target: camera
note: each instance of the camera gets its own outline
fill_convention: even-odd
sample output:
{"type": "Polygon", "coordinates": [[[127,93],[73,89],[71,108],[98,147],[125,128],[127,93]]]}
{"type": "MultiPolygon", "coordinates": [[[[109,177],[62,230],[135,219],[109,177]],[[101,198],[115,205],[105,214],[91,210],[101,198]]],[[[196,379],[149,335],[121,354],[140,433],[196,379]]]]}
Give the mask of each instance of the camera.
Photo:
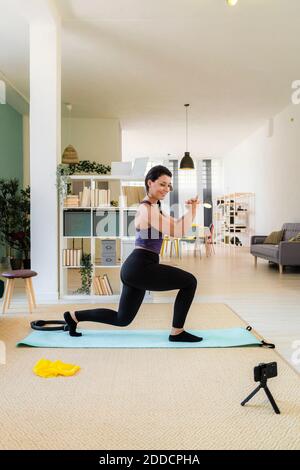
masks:
{"type": "Polygon", "coordinates": [[[260,382],[269,378],[272,378],[277,376],[277,364],[276,362],[273,362],[269,363],[260,363],[258,366],[254,367],[254,378],[255,382],[260,382]]]}
{"type": "Polygon", "coordinates": [[[273,362],[269,363],[260,363],[258,366],[254,367],[254,378],[255,382],[260,382],[259,386],[240,404],[243,406],[256,395],[256,394],[260,389],[264,390],[276,414],[280,414],[280,411],[267,385],[267,379],[272,378],[277,376],[277,362],[273,362]]]}

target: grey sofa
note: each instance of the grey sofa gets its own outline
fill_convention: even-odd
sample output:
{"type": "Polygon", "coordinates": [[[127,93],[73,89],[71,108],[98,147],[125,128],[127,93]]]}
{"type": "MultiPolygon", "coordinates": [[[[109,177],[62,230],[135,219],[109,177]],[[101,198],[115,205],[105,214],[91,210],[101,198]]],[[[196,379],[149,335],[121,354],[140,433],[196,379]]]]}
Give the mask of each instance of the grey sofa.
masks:
{"type": "Polygon", "coordinates": [[[279,270],[282,274],[284,266],[300,266],[300,243],[294,242],[287,242],[290,238],[297,235],[300,231],[300,223],[287,223],[282,226],[283,231],[284,229],[283,240],[277,245],[264,244],[265,236],[252,236],[251,239],[250,253],[254,256],[255,264],[257,266],[257,257],[262,258],[275,263],[279,265],[279,270]]]}

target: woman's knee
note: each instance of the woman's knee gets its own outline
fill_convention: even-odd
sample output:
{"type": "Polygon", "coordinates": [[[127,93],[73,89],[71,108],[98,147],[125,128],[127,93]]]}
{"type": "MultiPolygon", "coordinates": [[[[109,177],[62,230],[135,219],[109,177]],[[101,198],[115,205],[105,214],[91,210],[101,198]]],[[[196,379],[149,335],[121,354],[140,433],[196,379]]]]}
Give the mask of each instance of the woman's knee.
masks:
{"type": "Polygon", "coordinates": [[[188,280],[188,286],[190,287],[194,287],[196,290],[197,286],[197,282],[198,283],[197,279],[193,274],[189,273],[188,280]]]}
{"type": "Polygon", "coordinates": [[[122,318],[118,320],[118,325],[116,325],[122,327],[126,327],[128,326],[132,323],[133,319],[131,318],[122,318]]]}

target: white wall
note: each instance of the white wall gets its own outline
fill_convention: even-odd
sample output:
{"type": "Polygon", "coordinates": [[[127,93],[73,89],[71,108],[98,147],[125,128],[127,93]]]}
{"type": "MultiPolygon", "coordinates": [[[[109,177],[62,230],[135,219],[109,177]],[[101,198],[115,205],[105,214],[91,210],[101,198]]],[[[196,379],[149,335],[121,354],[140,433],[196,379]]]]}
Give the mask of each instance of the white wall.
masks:
{"type": "Polygon", "coordinates": [[[255,233],[260,234],[267,234],[276,229],[280,229],[284,222],[300,222],[300,135],[299,131],[300,115],[300,105],[291,105],[274,117],[273,135],[269,138],[268,133],[269,128],[267,120],[265,126],[261,128],[224,157],[224,180],[225,192],[255,192],[255,233]]]}
{"type": "Polygon", "coordinates": [[[122,161],[121,132],[120,125],[118,119],[93,119],[71,118],[62,118],[62,153],[67,145],[72,144],[78,152],[79,160],[89,160],[104,164],[109,164],[113,161],[122,161]],[[69,121],[70,123],[70,134],[69,131],[69,121]]]}
{"type": "MultiPolygon", "coordinates": [[[[110,165],[112,161],[122,161],[122,136],[120,124],[118,119],[104,119],[70,118],[62,118],[62,140],[61,155],[68,144],[74,145],[79,157],[79,161],[84,160],[96,161],[105,165],[110,165]]],[[[111,199],[118,200],[120,193],[119,182],[110,182],[111,195],[111,199]]]]}
{"type": "MultiPolygon", "coordinates": [[[[79,160],[87,160],[96,161],[104,164],[108,164],[112,161],[121,161],[122,157],[121,152],[121,131],[119,121],[115,119],[71,119],[71,142],[69,142],[69,121],[65,117],[62,121],[62,154],[65,147],[70,143],[75,147],[79,154],[79,160]]],[[[23,181],[25,186],[30,184],[29,132],[29,115],[23,115],[23,162],[24,174],[23,181]]]]}

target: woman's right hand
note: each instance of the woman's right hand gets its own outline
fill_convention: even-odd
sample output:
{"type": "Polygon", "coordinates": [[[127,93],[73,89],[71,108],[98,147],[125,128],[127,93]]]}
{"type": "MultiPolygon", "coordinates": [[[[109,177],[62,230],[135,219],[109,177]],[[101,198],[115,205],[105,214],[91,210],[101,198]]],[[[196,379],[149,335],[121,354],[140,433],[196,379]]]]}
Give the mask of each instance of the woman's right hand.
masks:
{"type": "Polygon", "coordinates": [[[200,199],[199,201],[198,196],[197,194],[195,198],[188,199],[185,203],[187,206],[192,207],[192,209],[196,209],[198,204],[200,204],[200,199]]]}

